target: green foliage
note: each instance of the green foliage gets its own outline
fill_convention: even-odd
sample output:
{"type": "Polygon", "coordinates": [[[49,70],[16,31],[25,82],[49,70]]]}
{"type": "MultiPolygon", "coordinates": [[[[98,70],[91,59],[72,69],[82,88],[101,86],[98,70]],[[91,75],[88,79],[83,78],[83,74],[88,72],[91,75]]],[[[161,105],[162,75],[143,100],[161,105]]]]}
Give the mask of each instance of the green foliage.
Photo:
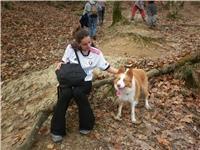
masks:
{"type": "Polygon", "coordinates": [[[13,8],[13,2],[5,1],[3,1],[2,3],[1,1],[3,8],[10,10],[14,9],[13,8]]]}
{"type": "Polygon", "coordinates": [[[187,87],[191,88],[195,88],[197,87],[197,83],[195,81],[193,77],[193,71],[194,71],[196,67],[194,65],[190,64],[187,64],[181,68],[176,72],[178,72],[178,76],[177,74],[178,78],[179,78],[184,80],[187,87]]]}
{"type": "Polygon", "coordinates": [[[174,20],[180,18],[178,16],[178,12],[170,12],[167,14],[167,18],[174,20]]]}
{"type": "Polygon", "coordinates": [[[172,19],[177,19],[179,16],[179,12],[184,6],[184,2],[178,1],[168,1],[165,5],[164,7],[167,9],[169,9],[169,11],[167,15],[167,18],[172,19]]]}

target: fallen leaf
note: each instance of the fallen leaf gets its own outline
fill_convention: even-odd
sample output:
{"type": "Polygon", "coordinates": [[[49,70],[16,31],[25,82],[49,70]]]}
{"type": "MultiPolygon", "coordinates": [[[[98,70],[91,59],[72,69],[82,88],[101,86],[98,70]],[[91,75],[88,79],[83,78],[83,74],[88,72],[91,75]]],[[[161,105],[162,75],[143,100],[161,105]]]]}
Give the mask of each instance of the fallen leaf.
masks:
{"type": "Polygon", "coordinates": [[[163,145],[168,146],[170,145],[170,142],[166,139],[162,137],[158,136],[156,137],[159,143],[163,145]]]}
{"type": "Polygon", "coordinates": [[[43,135],[47,135],[49,130],[50,129],[46,126],[45,126],[40,129],[38,134],[43,135]]]}
{"type": "Polygon", "coordinates": [[[194,116],[191,114],[188,115],[187,114],[184,118],[179,121],[184,122],[190,123],[193,122],[192,117],[194,116]]]}
{"type": "Polygon", "coordinates": [[[121,144],[117,143],[114,144],[114,149],[117,150],[121,150],[122,149],[121,144]]]}

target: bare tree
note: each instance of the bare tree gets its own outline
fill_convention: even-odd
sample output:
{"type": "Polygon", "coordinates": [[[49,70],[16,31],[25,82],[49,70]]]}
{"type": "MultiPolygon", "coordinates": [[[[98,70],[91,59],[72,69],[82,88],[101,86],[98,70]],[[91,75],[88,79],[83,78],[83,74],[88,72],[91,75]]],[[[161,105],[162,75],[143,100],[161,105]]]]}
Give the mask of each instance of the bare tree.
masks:
{"type": "Polygon", "coordinates": [[[175,19],[176,19],[178,15],[180,10],[184,7],[184,1],[169,1],[165,3],[164,7],[169,10],[169,12],[167,16],[170,18],[175,19]]]}
{"type": "Polygon", "coordinates": [[[113,8],[113,20],[112,25],[114,25],[116,23],[121,21],[122,20],[121,7],[120,8],[121,2],[119,1],[114,1],[113,8]]]}

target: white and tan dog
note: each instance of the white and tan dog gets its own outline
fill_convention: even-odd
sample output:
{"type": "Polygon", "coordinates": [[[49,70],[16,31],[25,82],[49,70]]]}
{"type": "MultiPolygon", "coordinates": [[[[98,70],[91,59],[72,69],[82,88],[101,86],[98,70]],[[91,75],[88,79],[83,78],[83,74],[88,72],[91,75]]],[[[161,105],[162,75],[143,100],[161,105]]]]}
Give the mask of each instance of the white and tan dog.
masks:
{"type": "Polygon", "coordinates": [[[120,120],[121,120],[121,113],[123,105],[123,103],[127,101],[131,103],[131,119],[132,123],[136,123],[135,112],[135,107],[138,103],[139,99],[141,95],[141,90],[143,91],[145,99],[145,106],[147,109],[151,109],[150,108],[148,101],[149,92],[148,91],[148,78],[145,71],[141,69],[137,69],[129,68],[125,69],[124,67],[121,67],[118,72],[118,73],[115,78],[114,82],[114,86],[117,92],[117,94],[116,92],[119,102],[118,113],[115,117],[115,119],[120,120]]]}

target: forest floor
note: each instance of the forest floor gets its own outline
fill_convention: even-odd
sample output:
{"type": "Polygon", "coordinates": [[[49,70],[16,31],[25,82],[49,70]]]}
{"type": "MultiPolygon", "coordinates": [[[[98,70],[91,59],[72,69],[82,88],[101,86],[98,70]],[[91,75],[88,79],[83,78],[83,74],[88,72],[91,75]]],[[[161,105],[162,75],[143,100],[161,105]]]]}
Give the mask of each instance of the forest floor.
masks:
{"type": "MultiPolygon", "coordinates": [[[[54,71],[55,64],[62,56],[66,46],[70,40],[73,29],[77,24],[82,7],[82,4],[68,4],[63,8],[59,8],[49,5],[44,2],[14,2],[11,9],[2,8],[2,26],[1,39],[2,45],[1,62],[2,74],[1,72],[2,86],[2,106],[1,110],[2,114],[1,128],[2,136],[2,149],[16,149],[26,138],[33,124],[36,120],[37,112],[52,103],[56,101],[56,87],[57,83],[54,71]]],[[[170,149],[199,149],[200,142],[200,95],[195,89],[188,87],[183,79],[179,78],[178,70],[174,73],[168,74],[157,77],[149,78],[150,104],[153,109],[149,111],[142,107],[137,107],[136,112],[136,117],[140,123],[132,125],[130,117],[130,106],[127,104],[124,108],[122,114],[122,121],[116,121],[113,116],[117,111],[117,104],[114,92],[110,85],[105,85],[98,89],[93,90],[90,102],[95,114],[96,122],[94,129],[89,135],[85,136],[80,135],[78,129],[78,110],[73,100],[68,110],[67,117],[67,134],[62,143],[54,144],[50,138],[50,121],[52,116],[49,117],[40,130],[38,134],[37,139],[33,146],[33,149],[52,149],[56,150],[63,149],[170,149]]],[[[98,28],[97,39],[95,42],[96,46],[101,49],[104,55],[111,65],[117,67],[123,65],[131,59],[134,63],[134,67],[141,68],[147,71],[173,63],[186,56],[195,53],[199,53],[200,45],[200,30],[199,5],[192,5],[188,1],[180,12],[179,18],[175,20],[171,20],[166,17],[167,10],[159,8],[159,14],[158,27],[154,29],[149,29],[142,21],[138,14],[134,22],[130,22],[120,23],[110,28],[112,21],[112,11],[111,7],[106,10],[105,24],[98,28]]],[[[128,3],[123,3],[122,8],[122,12],[124,16],[130,16],[127,7],[130,7],[128,3]]],[[[111,76],[107,73],[98,71],[97,80],[111,76]]],[[[199,63],[192,67],[199,68],[199,63]]],[[[108,6],[112,6],[109,2],[108,6]]]]}

